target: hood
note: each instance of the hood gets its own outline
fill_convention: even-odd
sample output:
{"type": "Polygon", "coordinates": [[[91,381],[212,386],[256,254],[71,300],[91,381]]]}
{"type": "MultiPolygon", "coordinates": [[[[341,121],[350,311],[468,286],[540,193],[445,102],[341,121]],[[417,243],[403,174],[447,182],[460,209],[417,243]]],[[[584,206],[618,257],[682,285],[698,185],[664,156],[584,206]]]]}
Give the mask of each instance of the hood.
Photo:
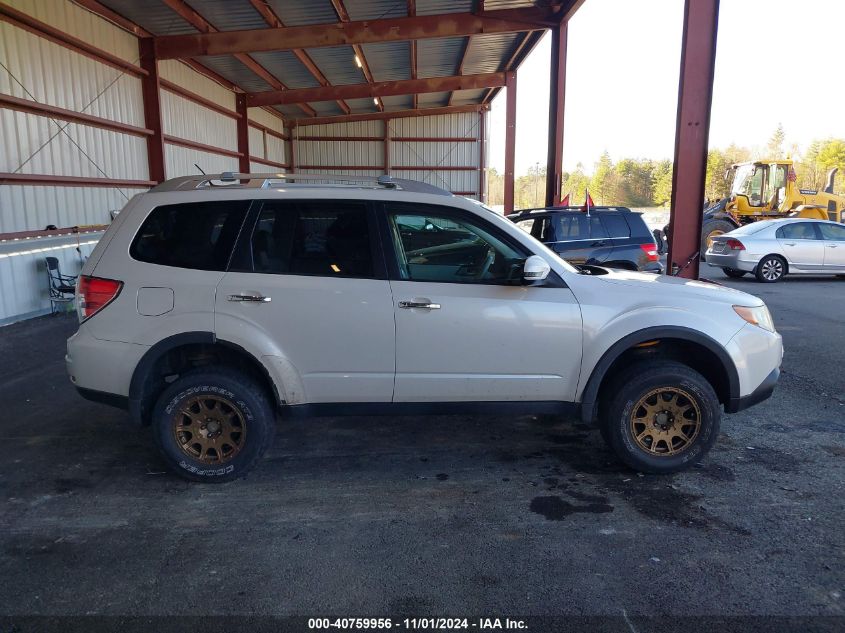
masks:
{"type": "Polygon", "coordinates": [[[605,269],[609,271],[607,275],[598,275],[594,278],[608,284],[618,284],[641,289],[645,293],[653,297],[667,297],[670,301],[672,296],[677,296],[681,294],[718,302],[751,307],[765,304],[761,299],[753,295],[731,288],[707,282],[691,280],[665,275],[644,273],[622,270],[605,269]]]}

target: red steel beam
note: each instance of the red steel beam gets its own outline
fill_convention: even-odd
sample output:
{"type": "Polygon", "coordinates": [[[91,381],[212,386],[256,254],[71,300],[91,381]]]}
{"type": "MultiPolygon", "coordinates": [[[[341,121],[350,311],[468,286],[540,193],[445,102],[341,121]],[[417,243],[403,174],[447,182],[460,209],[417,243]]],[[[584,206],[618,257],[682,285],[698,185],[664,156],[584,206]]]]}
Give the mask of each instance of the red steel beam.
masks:
{"type": "Polygon", "coordinates": [[[708,142],[718,24],[719,0],[686,0],[685,5],[681,60],[671,203],[668,272],[686,278],[697,279],[699,274],[699,257],[708,148],[708,142]]]}
{"type": "Polygon", "coordinates": [[[162,89],[172,92],[200,105],[231,118],[237,119],[240,115],[236,112],[191,91],[177,84],[165,79],[160,79],[160,85],[162,89]]]}
{"type": "Polygon", "coordinates": [[[514,189],[515,149],[516,117],[516,99],[517,79],[515,70],[506,72],[507,79],[506,90],[506,124],[505,147],[504,192],[504,213],[508,214],[514,211],[514,189]]]}
{"type": "Polygon", "coordinates": [[[286,135],[253,120],[249,120],[249,126],[259,130],[263,132],[264,134],[278,138],[280,140],[287,140],[286,135]]]}
{"type": "MultiPolygon", "coordinates": [[[[297,141],[322,141],[345,142],[378,142],[383,141],[383,136],[321,136],[299,135],[297,141]]],[[[391,140],[397,142],[427,142],[458,143],[462,142],[477,143],[478,139],[471,137],[410,137],[392,136],[391,140]]],[[[394,113],[388,113],[389,116],[394,113]]],[[[477,111],[477,107],[476,109],[471,111],[477,111]]]]}
{"type": "Polygon", "coordinates": [[[77,234],[84,235],[90,233],[105,231],[110,225],[89,225],[85,226],[67,227],[49,230],[38,230],[24,231],[4,233],[0,233],[0,241],[15,241],[29,238],[52,237],[77,234]]]}
{"type": "Polygon", "coordinates": [[[90,115],[5,94],[0,94],[0,107],[65,121],[127,134],[135,136],[145,136],[152,135],[153,131],[149,129],[90,115]]]}
{"type": "Polygon", "coordinates": [[[440,107],[410,109],[384,112],[320,117],[288,120],[289,127],[294,127],[314,125],[388,119],[403,118],[470,112],[478,112],[486,107],[479,105],[466,105],[464,106],[440,107]]]}
{"type": "Polygon", "coordinates": [[[101,17],[113,23],[119,27],[139,37],[152,37],[152,34],[133,22],[106,6],[96,0],[71,0],[76,4],[101,17]]]}
{"type": "Polygon", "coordinates": [[[165,134],[163,140],[165,144],[174,145],[225,156],[237,158],[242,158],[241,152],[226,149],[215,146],[209,145],[183,138],[165,134]]]}
{"type": "Polygon", "coordinates": [[[486,111],[479,111],[479,137],[478,141],[479,153],[479,167],[478,196],[480,201],[486,202],[485,186],[486,172],[485,157],[486,141],[485,134],[486,120],[486,111]]]}
{"type": "MultiPolygon", "coordinates": [[[[367,82],[371,84],[375,82],[361,45],[355,44],[352,46],[354,54],[360,63],[362,71],[367,82]]],[[[350,22],[350,18],[342,0],[330,0],[333,7],[341,23],[346,23],[350,22]]],[[[379,112],[384,110],[383,104],[377,99],[375,104],[379,112]]]]}
{"type": "Polygon", "coordinates": [[[547,7],[536,6],[487,12],[483,15],[459,13],[344,22],[332,25],[321,24],[220,32],[208,32],[197,34],[160,36],[156,40],[156,50],[159,60],[200,56],[338,46],[350,46],[361,44],[497,33],[525,32],[555,27],[560,21],[561,5],[551,5],[547,7]]]}
{"type": "Polygon", "coordinates": [[[384,137],[383,142],[383,160],[384,174],[389,175],[391,170],[390,153],[391,136],[390,135],[390,120],[386,118],[383,122],[384,137]]]}
{"type": "MultiPolygon", "coordinates": [[[[389,168],[394,171],[476,171],[478,168],[474,166],[445,166],[441,165],[429,166],[422,166],[406,165],[396,166],[394,165],[389,168]]],[[[384,167],[383,163],[376,165],[299,165],[298,169],[321,169],[344,170],[361,170],[382,171],[384,167]]]]}
{"type": "Polygon", "coordinates": [[[268,159],[256,156],[249,156],[250,161],[280,169],[286,169],[289,167],[288,164],[275,161],[268,160],[268,159]]]}
{"type": "Polygon", "coordinates": [[[264,105],[291,104],[332,100],[336,98],[359,98],[401,95],[468,89],[474,89],[505,85],[505,73],[487,73],[483,74],[380,82],[372,84],[356,84],[253,93],[247,94],[247,102],[251,107],[264,105]]]}
{"type": "Polygon", "coordinates": [[[5,173],[0,173],[0,184],[46,185],[51,186],[74,186],[89,187],[94,186],[109,187],[146,188],[154,186],[159,182],[152,180],[135,180],[89,177],[68,176],[37,174],[5,173]]]}
{"type": "Polygon", "coordinates": [[[236,124],[237,149],[240,154],[239,161],[239,171],[242,173],[250,173],[249,128],[246,94],[236,94],[236,110],[241,115],[236,124]]]}
{"type": "Polygon", "coordinates": [[[161,112],[160,93],[161,83],[157,61],[154,54],[154,41],[150,38],[142,38],[138,40],[140,58],[140,62],[146,73],[141,79],[142,97],[146,128],[152,130],[152,134],[147,137],[147,147],[149,179],[156,182],[162,182],[166,179],[165,170],[165,161],[162,118],[161,112]]]}
{"type": "MultiPolygon", "coordinates": [[[[417,42],[415,40],[410,42],[410,58],[411,79],[415,80],[418,78],[417,73],[417,42]]],[[[412,97],[412,109],[418,109],[418,94],[414,94],[412,97]]]]}
{"type": "Polygon", "coordinates": [[[561,198],[565,98],[567,38],[568,24],[564,22],[551,31],[550,82],[549,112],[548,144],[546,176],[545,206],[552,206],[558,203],[561,198]]]}
{"type": "MultiPolygon", "coordinates": [[[[458,75],[462,75],[466,57],[468,51],[472,43],[472,36],[468,36],[466,39],[466,42],[461,55],[459,65],[456,74],[458,75]]],[[[453,100],[454,94],[453,90],[449,95],[447,102],[447,106],[451,106],[453,100]]]]}
{"type": "Polygon", "coordinates": [[[90,58],[136,76],[144,76],[146,73],[145,69],[116,56],[36,19],[25,13],[0,2],[0,21],[4,21],[90,58]]]}

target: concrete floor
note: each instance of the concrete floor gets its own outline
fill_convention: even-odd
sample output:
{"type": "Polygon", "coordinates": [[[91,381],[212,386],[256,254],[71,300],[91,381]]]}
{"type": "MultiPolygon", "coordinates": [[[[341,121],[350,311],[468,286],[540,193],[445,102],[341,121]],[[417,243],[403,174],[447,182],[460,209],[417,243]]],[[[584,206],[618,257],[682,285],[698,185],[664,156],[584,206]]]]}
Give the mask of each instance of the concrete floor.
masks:
{"type": "Polygon", "coordinates": [[[134,614],[407,615],[717,615],[845,615],[845,490],[845,280],[795,278],[773,285],[727,280],[717,271],[710,277],[766,298],[787,346],[783,377],[773,398],[753,409],[724,419],[721,437],[703,465],[673,477],[639,476],[616,463],[595,431],[572,422],[533,417],[349,418],[286,422],[268,456],[246,480],[218,486],[189,484],[163,471],[148,430],[132,428],[123,412],[81,400],[68,383],[63,366],[64,340],[76,327],[71,316],[41,318],[0,329],[0,437],[4,446],[0,476],[0,615],[134,614]]]}

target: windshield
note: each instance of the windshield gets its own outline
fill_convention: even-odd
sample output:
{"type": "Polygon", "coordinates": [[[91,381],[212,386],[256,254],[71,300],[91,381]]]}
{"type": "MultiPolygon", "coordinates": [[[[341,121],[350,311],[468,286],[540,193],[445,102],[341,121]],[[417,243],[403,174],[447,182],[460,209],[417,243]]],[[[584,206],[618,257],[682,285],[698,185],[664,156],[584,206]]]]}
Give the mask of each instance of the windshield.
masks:
{"type": "Polygon", "coordinates": [[[733,185],[731,189],[731,194],[736,195],[744,195],[748,197],[751,204],[755,205],[760,202],[762,194],[763,175],[764,169],[758,168],[752,164],[738,166],[735,172],[733,185]]]}

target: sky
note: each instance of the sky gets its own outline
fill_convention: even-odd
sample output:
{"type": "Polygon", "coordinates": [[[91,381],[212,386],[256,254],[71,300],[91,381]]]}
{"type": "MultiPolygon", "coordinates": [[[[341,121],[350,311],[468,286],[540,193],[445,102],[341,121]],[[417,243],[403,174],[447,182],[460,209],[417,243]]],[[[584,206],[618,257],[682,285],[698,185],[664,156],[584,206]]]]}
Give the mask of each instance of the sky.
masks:
{"type": "MultiPolygon", "coordinates": [[[[753,148],[765,145],[779,123],[784,126],[787,148],[796,143],[801,151],[814,139],[845,136],[845,83],[843,57],[845,2],[832,0],[721,0],[709,147],[725,147],[732,143],[753,148]]],[[[568,172],[581,162],[588,174],[605,149],[612,158],[673,158],[684,0],[587,0],[569,22],[563,165],[568,172]]],[[[520,176],[536,163],[545,166],[547,146],[550,41],[547,35],[521,66],[517,75],[517,120],[516,173],[520,176]]],[[[504,166],[505,89],[493,101],[489,122],[489,164],[502,173],[504,166]]]]}

